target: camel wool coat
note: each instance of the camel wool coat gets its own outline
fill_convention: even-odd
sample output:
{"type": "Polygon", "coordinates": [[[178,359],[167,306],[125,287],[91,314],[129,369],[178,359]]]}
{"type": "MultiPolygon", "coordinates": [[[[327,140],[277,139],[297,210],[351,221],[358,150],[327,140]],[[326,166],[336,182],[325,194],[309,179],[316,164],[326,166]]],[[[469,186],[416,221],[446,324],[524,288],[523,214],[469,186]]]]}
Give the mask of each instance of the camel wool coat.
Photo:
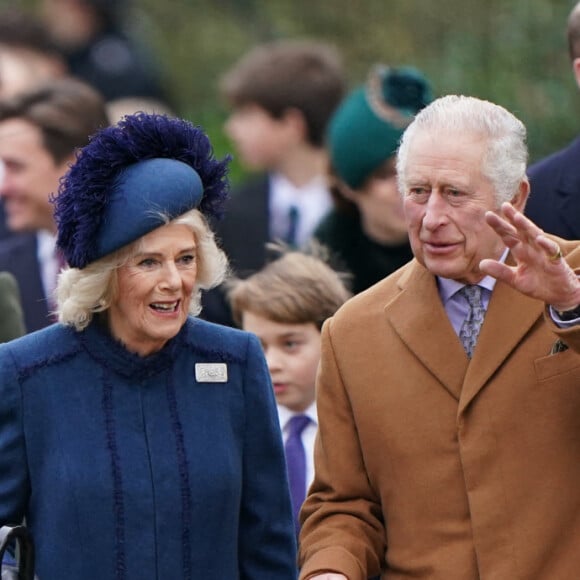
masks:
{"type": "MultiPolygon", "coordinates": [[[[380,573],[383,580],[575,580],[580,575],[580,328],[561,330],[549,319],[545,304],[525,296],[498,281],[494,289],[473,358],[469,362],[442,306],[434,276],[414,260],[388,278],[348,302],[323,328],[322,358],[317,385],[319,432],[315,450],[316,476],[303,508],[300,563],[302,580],[324,570],[340,572],[350,580],[363,580],[380,573]],[[563,351],[551,354],[557,340],[564,342],[563,351]]],[[[572,268],[579,269],[580,253],[577,244],[557,239],[572,268]]]]}

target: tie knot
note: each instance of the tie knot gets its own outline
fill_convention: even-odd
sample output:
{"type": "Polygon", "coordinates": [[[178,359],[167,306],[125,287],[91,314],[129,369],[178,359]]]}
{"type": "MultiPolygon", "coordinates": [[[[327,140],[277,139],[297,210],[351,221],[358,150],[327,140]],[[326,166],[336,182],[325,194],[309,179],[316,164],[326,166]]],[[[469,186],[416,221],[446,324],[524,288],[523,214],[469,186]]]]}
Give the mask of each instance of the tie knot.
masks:
{"type": "Polygon", "coordinates": [[[465,285],[459,292],[464,295],[470,307],[472,308],[481,307],[481,287],[477,285],[465,285]]]}
{"type": "Polygon", "coordinates": [[[302,432],[310,422],[310,418],[305,415],[294,415],[288,422],[288,427],[290,436],[301,436],[302,432]]]}

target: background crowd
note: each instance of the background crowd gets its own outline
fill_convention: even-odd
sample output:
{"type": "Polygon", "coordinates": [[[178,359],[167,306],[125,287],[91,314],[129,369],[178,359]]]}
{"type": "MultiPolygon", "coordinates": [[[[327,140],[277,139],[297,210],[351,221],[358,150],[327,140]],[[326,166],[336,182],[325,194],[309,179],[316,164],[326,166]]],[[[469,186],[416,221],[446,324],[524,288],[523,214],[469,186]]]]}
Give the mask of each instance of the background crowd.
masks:
{"type": "MultiPolygon", "coordinates": [[[[436,7],[418,0],[396,0],[386,3],[379,0],[363,0],[353,9],[348,0],[338,0],[331,9],[326,3],[280,0],[200,0],[195,3],[177,0],[160,3],[153,0],[103,0],[97,4],[122,7],[128,18],[123,18],[124,28],[145,45],[163,79],[163,87],[180,116],[201,119],[220,153],[228,150],[229,145],[220,132],[225,111],[216,101],[216,88],[220,77],[240,55],[259,43],[279,38],[313,38],[339,46],[344,59],[347,76],[351,84],[362,82],[371,63],[387,60],[394,63],[415,65],[433,79],[435,93],[441,94],[462,92],[479,95],[517,111],[530,130],[531,159],[542,157],[562,145],[575,134],[568,120],[578,112],[578,102],[570,79],[562,24],[574,3],[569,0],[494,1],[490,2],[447,0],[436,7]]],[[[15,0],[4,4],[25,7],[37,13],[45,0],[15,0]]],[[[234,178],[239,169],[233,161],[234,178]]]]}

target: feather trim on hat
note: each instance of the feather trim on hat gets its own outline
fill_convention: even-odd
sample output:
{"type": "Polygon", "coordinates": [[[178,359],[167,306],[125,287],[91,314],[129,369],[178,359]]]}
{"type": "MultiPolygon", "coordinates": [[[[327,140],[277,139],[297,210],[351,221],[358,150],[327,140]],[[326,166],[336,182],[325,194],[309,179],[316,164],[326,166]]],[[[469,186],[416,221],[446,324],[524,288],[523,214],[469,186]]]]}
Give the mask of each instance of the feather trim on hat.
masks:
{"type": "Polygon", "coordinates": [[[57,245],[64,253],[70,263],[82,267],[94,260],[94,246],[115,181],[123,169],[137,162],[155,158],[167,158],[179,160],[191,166],[198,174],[202,181],[204,193],[198,209],[206,216],[221,218],[229,191],[229,184],[227,180],[227,166],[230,160],[229,156],[220,161],[215,159],[210,141],[202,129],[185,120],[156,114],[148,114],[140,112],[123,118],[117,125],[108,127],[95,134],[87,145],[79,151],[75,162],[61,181],[58,194],[51,199],[55,208],[54,214],[58,229],[57,245]]]}

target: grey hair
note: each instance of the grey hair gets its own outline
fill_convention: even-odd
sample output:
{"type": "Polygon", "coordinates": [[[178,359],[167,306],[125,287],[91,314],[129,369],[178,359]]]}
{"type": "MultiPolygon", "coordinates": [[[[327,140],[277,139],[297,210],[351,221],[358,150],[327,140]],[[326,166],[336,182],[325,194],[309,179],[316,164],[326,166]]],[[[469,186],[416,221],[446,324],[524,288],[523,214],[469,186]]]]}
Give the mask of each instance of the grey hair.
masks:
{"type": "MultiPolygon", "coordinates": [[[[83,269],[67,268],[60,274],[56,291],[58,321],[64,324],[71,326],[80,331],[87,327],[96,313],[106,311],[115,299],[116,279],[116,271],[140,250],[141,238],[127,246],[90,264],[83,269]]],[[[193,291],[189,313],[195,317],[201,310],[201,292],[219,285],[229,273],[227,256],[217,245],[214,235],[205,218],[198,210],[194,209],[172,220],[166,216],[160,215],[164,223],[180,224],[188,226],[196,238],[198,263],[197,278],[193,291]]]]}
{"type": "Polygon", "coordinates": [[[409,148],[414,136],[420,132],[429,132],[434,135],[441,134],[474,135],[486,138],[487,148],[481,169],[483,175],[489,179],[493,185],[498,206],[505,201],[510,201],[518,191],[521,182],[527,180],[526,171],[528,156],[526,141],[526,129],[523,123],[503,107],[485,100],[461,95],[447,95],[436,100],[419,112],[402,136],[397,157],[397,169],[399,189],[402,194],[406,191],[406,172],[409,148]]]}

